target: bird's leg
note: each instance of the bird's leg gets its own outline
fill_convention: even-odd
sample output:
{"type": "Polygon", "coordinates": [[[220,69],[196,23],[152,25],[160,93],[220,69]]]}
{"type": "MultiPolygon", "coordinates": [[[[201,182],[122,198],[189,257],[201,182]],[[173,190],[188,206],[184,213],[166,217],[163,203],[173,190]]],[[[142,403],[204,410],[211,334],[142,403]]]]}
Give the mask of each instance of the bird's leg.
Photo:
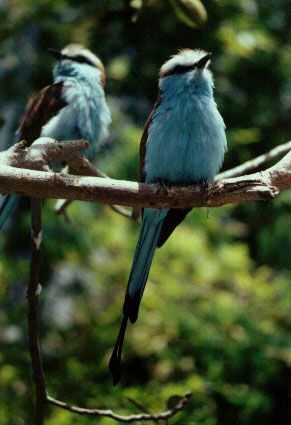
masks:
{"type": "Polygon", "coordinates": [[[163,180],[159,180],[155,183],[157,184],[157,188],[158,192],[160,192],[164,194],[166,194],[168,195],[169,190],[171,187],[170,183],[169,182],[161,181],[163,180]]]}
{"type": "Polygon", "coordinates": [[[200,184],[200,185],[205,193],[206,199],[208,199],[209,191],[209,181],[205,179],[204,179],[199,182],[200,184]]]}
{"type": "MultiPolygon", "coordinates": [[[[210,190],[209,181],[205,179],[204,179],[199,182],[199,183],[205,193],[206,202],[208,201],[210,190]]],[[[206,210],[206,214],[207,220],[209,217],[209,208],[207,208],[206,210]]],[[[203,194],[204,196],[204,193],[203,194]]]]}

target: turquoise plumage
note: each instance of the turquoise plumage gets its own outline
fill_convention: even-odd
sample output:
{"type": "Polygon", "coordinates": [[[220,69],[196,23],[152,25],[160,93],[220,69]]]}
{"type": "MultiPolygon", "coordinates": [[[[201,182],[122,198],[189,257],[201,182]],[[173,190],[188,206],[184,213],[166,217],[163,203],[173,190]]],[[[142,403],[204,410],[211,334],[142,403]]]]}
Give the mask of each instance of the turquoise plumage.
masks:
{"type": "Polygon", "coordinates": [[[137,319],[139,305],[143,294],[153,258],[163,223],[169,209],[166,208],[162,210],[145,209],[143,215],[143,220],[135,253],[132,267],[129,279],[130,284],[128,285],[124,307],[124,313],[128,315],[129,319],[133,324],[137,319]]]}
{"type": "MultiPolygon", "coordinates": [[[[162,66],[160,75],[158,99],[146,124],[141,143],[141,161],[142,181],[148,183],[161,182],[173,184],[192,184],[199,181],[212,180],[221,167],[227,145],[223,120],[217,109],[213,96],[213,82],[212,75],[208,68],[210,55],[200,50],[192,50],[186,49],[174,56],[162,66]]],[[[114,385],[120,380],[121,372],[121,360],[122,348],[128,319],[133,323],[137,320],[139,307],[150,269],[156,247],[162,246],[178,224],[184,219],[189,209],[171,210],[167,208],[159,210],[145,208],[143,214],[143,220],[127,288],[123,310],[123,320],[115,346],[110,360],[109,367],[113,374],[114,385]]]]}
{"type": "MultiPolygon", "coordinates": [[[[26,140],[28,147],[39,137],[49,137],[61,141],[81,139],[87,140],[91,144],[85,154],[90,160],[94,157],[101,143],[108,137],[111,120],[111,114],[106,102],[104,90],[105,82],[105,76],[104,67],[100,59],[89,50],[78,44],[69,44],[60,52],[50,49],[58,60],[53,70],[54,83],[42,89],[29,103],[17,135],[18,140],[26,140]]],[[[0,209],[0,230],[18,202],[19,196],[11,195],[6,195],[0,209]]]]}

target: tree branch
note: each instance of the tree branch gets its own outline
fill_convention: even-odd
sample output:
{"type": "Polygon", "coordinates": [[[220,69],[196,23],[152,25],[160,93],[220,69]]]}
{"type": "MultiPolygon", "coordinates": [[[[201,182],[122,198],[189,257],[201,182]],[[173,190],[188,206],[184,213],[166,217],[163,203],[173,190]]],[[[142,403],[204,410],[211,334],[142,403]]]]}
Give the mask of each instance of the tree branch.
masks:
{"type": "Polygon", "coordinates": [[[28,309],[27,313],[29,342],[30,354],[32,362],[32,370],[36,393],[36,410],[35,425],[43,425],[44,417],[44,411],[47,397],[46,393],[44,375],[39,343],[38,305],[38,299],[41,287],[39,282],[41,255],[42,232],[41,215],[41,200],[37,198],[31,198],[31,212],[32,222],[31,235],[31,257],[30,276],[27,289],[27,295],[28,309]]]}
{"type": "Polygon", "coordinates": [[[220,173],[216,176],[215,180],[219,180],[232,177],[241,176],[251,171],[258,169],[261,165],[276,158],[281,155],[288,153],[291,149],[291,140],[285,143],[275,147],[270,151],[246,162],[238,166],[220,173]]]}
{"type": "Polygon", "coordinates": [[[6,164],[12,167],[39,170],[45,170],[49,171],[47,164],[51,162],[59,162],[68,161],[75,156],[89,147],[89,142],[82,140],[73,140],[69,142],[58,142],[53,139],[46,137],[41,137],[34,142],[30,147],[26,148],[26,142],[23,140],[15,144],[7,150],[0,152],[0,165],[6,164]]]}
{"type": "Polygon", "coordinates": [[[180,411],[184,409],[188,403],[192,395],[192,392],[187,392],[179,401],[173,408],[161,413],[155,414],[148,414],[144,413],[135,415],[126,416],[122,416],[115,413],[110,410],[94,409],[88,409],[69,405],[65,403],[48,396],[47,399],[48,402],[54,405],[76,414],[94,416],[99,416],[108,417],[117,421],[127,423],[142,421],[157,421],[166,420],[172,417],[180,411]]]}
{"type": "Polygon", "coordinates": [[[227,204],[248,201],[254,201],[271,199],[278,195],[280,191],[286,189],[291,186],[291,154],[287,154],[283,162],[280,162],[275,166],[264,171],[245,176],[212,182],[208,184],[208,191],[201,185],[193,185],[185,187],[179,187],[175,186],[166,188],[158,185],[151,185],[125,181],[93,177],[82,177],[57,173],[36,171],[34,170],[18,169],[5,165],[0,166],[0,193],[17,193],[22,195],[49,198],[77,200],[127,206],[140,206],[156,208],[170,207],[177,208],[202,207],[202,206],[215,207],[227,204]]]}
{"type": "MultiPolygon", "coordinates": [[[[176,186],[168,187],[152,184],[147,184],[96,177],[83,177],[15,167],[19,165],[23,166],[27,158],[31,167],[31,147],[23,150],[23,155],[18,154],[18,158],[7,159],[7,151],[0,154],[0,193],[16,193],[28,196],[34,196],[42,198],[50,198],[99,202],[108,204],[141,207],[164,208],[162,207],[179,208],[200,207],[204,206],[215,207],[227,204],[249,201],[257,201],[271,199],[278,195],[281,191],[291,186],[291,152],[288,152],[282,160],[267,170],[244,176],[210,182],[207,189],[202,185],[190,185],[186,187],[180,187],[176,186]]],[[[62,159],[66,158],[63,151],[69,150],[70,145],[80,150],[80,143],[84,147],[86,142],[67,142],[62,144],[62,159]]],[[[56,160],[56,154],[49,156],[46,150],[46,160],[56,160]]],[[[42,160],[38,160],[36,165],[44,167],[42,160]]],[[[76,160],[70,160],[73,156],[69,155],[68,162],[76,160]]],[[[53,143],[57,149],[58,142],[53,143]]],[[[53,151],[52,143],[49,149],[53,151]]],[[[46,149],[43,145],[42,149],[46,149]]]]}

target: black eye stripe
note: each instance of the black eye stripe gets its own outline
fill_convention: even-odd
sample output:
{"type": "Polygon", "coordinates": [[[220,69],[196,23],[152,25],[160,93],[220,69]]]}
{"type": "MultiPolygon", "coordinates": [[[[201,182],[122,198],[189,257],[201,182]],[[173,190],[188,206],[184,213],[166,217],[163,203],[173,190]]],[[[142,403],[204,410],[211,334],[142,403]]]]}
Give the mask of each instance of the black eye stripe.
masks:
{"type": "Polygon", "coordinates": [[[178,65],[174,68],[174,72],[177,73],[179,73],[186,72],[192,68],[193,70],[194,65],[192,64],[190,65],[178,65]]]}
{"type": "Polygon", "coordinates": [[[64,56],[63,54],[62,59],[67,59],[76,62],[81,63],[85,63],[91,66],[95,67],[95,65],[88,59],[81,55],[76,56],[72,57],[65,55],[64,56]]]}
{"type": "Polygon", "coordinates": [[[163,76],[163,77],[172,75],[184,73],[189,71],[193,69],[197,65],[195,64],[192,64],[188,65],[179,65],[175,66],[172,70],[169,71],[164,73],[163,76]]]}

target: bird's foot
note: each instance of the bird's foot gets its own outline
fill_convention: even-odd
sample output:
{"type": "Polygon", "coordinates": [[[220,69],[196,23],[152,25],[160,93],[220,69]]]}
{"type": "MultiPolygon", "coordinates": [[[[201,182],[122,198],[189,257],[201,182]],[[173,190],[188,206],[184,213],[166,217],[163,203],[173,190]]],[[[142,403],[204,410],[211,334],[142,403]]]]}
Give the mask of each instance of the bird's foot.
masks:
{"type": "Polygon", "coordinates": [[[170,188],[171,190],[171,186],[170,184],[163,181],[157,181],[157,186],[159,194],[160,193],[167,194],[168,196],[169,190],[170,188]]]}
{"type": "Polygon", "coordinates": [[[201,189],[202,187],[203,192],[205,192],[206,199],[208,199],[209,192],[210,188],[209,181],[204,179],[199,182],[200,184],[201,189]]]}

